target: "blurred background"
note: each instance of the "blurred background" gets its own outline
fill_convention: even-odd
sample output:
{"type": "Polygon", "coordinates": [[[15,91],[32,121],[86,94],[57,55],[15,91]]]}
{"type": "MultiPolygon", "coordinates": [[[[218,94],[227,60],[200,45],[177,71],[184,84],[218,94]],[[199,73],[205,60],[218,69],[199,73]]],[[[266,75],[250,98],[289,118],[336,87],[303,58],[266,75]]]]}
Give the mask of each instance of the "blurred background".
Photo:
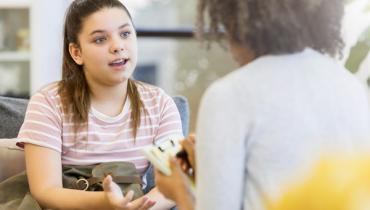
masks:
{"type": "MultiPolygon", "coordinates": [[[[196,0],[179,1],[175,0],[124,0],[123,3],[130,9],[139,37],[139,63],[134,75],[136,79],[156,85],[162,88],[171,95],[182,95],[188,98],[190,104],[191,116],[190,130],[194,131],[195,124],[199,102],[204,91],[209,84],[218,78],[226,74],[237,66],[228,53],[226,48],[215,44],[208,50],[195,40],[192,33],[196,14],[196,0]]],[[[71,0],[0,0],[0,95],[27,98],[40,88],[49,83],[60,79],[61,75],[62,30],[65,11],[71,0]]],[[[370,81],[370,0],[346,0],[346,14],[343,20],[343,35],[346,45],[342,57],[337,59],[369,87],[370,81]]]]}

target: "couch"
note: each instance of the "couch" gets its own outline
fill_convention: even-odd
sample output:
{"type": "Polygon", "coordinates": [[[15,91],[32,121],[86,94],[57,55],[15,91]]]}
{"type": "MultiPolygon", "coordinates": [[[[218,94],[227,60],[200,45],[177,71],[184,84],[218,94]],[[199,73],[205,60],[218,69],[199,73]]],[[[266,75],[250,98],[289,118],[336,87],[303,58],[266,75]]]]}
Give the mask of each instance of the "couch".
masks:
{"type": "MultiPolygon", "coordinates": [[[[0,182],[13,175],[24,170],[25,170],[25,164],[23,151],[15,145],[17,135],[20,128],[23,122],[28,100],[24,99],[21,99],[5,97],[0,96],[0,182]]],[[[173,99],[180,113],[182,124],[184,136],[188,135],[189,125],[189,108],[188,103],[186,98],[182,96],[174,96],[173,99]]]]}

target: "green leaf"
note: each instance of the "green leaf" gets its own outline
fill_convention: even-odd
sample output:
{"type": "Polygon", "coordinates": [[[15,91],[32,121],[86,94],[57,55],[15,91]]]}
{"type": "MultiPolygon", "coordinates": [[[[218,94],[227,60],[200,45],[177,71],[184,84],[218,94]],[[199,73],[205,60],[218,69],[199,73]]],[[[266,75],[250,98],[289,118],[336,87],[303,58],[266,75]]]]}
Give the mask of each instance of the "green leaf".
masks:
{"type": "Polygon", "coordinates": [[[359,69],[360,66],[363,61],[367,56],[369,52],[370,48],[370,47],[365,44],[367,43],[362,42],[358,42],[355,46],[351,48],[350,56],[349,57],[346,62],[345,67],[353,73],[356,73],[359,69]]]}
{"type": "MultiPolygon", "coordinates": [[[[356,73],[359,69],[361,65],[366,58],[369,53],[370,49],[370,24],[366,29],[361,35],[357,41],[356,45],[351,47],[349,56],[345,63],[346,68],[350,70],[351,72],[356,73]]],[[[368,13],[370,13],[370,1],[367,1],[366,4],[361,12],[368,13]]],[[[357,0],[345,0],[345,4],[350,4],[356,1],[357,0]]]]}
{"type": "Polygon", "coordinates": [[[345,64],[345,67],[352,72],[355,73],[359,70],[361,64],[366,58],[369,53],[370,49],[370,25],[361,35],[358,41],[355,46],[351,47],[350,54],[345,64]]]}
{"type": "Polygon", "coordinates": [[[353,47],[351,49],[350,55],[346,62],[345,67],[353,73],[355,73],[358,71],[361,64],[367,56],[369,53],[370,47],[365,43],[367,42],[362,42],[360,41],[353,47]]]}

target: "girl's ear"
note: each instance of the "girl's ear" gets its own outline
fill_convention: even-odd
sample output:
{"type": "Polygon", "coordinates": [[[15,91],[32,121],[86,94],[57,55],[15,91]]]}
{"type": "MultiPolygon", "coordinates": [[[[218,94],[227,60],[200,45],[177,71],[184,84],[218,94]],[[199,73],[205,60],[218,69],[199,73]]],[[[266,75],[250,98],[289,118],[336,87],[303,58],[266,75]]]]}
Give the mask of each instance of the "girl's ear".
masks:
{"type": "Polygon", "coordinates": [[[69,46],[69,52],[74,61],[79,65],[83,65],[83,62],[81,50],[78,46],[78,45],[74,43],[70,43],[69,46]]]}

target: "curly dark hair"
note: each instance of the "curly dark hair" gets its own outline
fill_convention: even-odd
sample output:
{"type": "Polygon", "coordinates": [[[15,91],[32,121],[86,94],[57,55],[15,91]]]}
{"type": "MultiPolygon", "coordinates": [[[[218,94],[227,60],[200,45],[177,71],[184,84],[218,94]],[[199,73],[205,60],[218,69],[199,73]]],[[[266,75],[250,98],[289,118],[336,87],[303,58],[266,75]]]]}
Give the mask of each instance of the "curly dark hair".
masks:
{"type": "Polygon", "coordinates": [[[223,29],[225,29],[228,37],[242,46],[244,46],[253,51],[254,55],[257,57],[268,54],[284,54],[302,51],[306,47],[310,47],[322,53],[331,55],[332,56],[341,55],[341,51],[344,44],[341,37],[341,23],[344,10],[344,0],[198,0],[197,35],[201,40],[216,41],[220,42],[224,37],[223,29]],[[209,24],[208,33],[205,33],[205,25],[209,24]]]}

